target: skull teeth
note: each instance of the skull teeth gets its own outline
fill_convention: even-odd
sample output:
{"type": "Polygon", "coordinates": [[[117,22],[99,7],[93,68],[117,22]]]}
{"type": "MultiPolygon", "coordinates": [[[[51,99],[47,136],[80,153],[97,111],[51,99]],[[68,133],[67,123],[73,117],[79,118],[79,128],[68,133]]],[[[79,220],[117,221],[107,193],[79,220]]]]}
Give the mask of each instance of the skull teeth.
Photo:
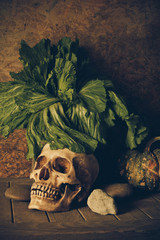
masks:
{"type": "Polygon", "coordinates": [[[51,187],[43,185],[38,185],[33,184],[31,190],[31,194],[32,196],[36,196],[49,199],[55,200],[59,200],[63,195],[63,193],[61,191],[51,187]]]}
{"type": "Polygon", "coordinates": [[[53,192],[55,193],[50,193],[46,192],[36,189],[32,189],[31,194],[32,195],[40,196],[40,197],[52,199],[60,199],[61,197],[60,193],[56,191],[53,192]]]}

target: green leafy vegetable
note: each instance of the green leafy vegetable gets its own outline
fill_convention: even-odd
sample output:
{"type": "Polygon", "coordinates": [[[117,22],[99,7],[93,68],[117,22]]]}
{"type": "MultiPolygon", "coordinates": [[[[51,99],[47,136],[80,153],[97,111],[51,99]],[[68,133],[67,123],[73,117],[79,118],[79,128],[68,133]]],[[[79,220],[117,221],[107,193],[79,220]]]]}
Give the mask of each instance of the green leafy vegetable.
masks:
{"type": "Polygon", "coordinates": [[[81,99],[83,100],[86,105],[88,110],[91,112],[95,112],[99,113],[105,111],[106,105],[106,90],[105,90],[103,82],[100,80],[94,80],[87,82],[84,87],[80,90],[79,94],[81,99]]]}
{"type": "Polygon", "coordinates": [[[28,46],[25,41],[21,41],[20,58],[23,64],[23,69],[18,73],[10,72],[14,81],[4,83],[0,83],[0,133],[6,137],[17,128],[27,128],[26,134],[28,145],[28,158],[36,158],[45,144],[49,142],[52,149],[67,148],[75,152],[94,152],[99,144],[106,144],[107,140],[108,129],[118,124],[120,128],[122,121],[126,127],[126,146],[132,149],[136,147],[147,135],[147,128],[141,124],[140,117],[129,112],[124,102],[118,95],[115,90],[111,81],[98,78],[90,64],[89,60],[81,53],[78,40],[74,41],[65,37],[59,41],[57,45],[51,46],[50,40],[42,40],[32,48],[28,46]]]}

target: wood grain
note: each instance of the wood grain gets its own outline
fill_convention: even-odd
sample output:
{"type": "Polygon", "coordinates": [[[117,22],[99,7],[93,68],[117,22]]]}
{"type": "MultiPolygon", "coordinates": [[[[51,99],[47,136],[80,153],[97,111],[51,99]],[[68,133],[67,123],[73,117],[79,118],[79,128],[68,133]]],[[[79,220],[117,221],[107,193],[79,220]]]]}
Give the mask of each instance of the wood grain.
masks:
{"type": "Polygon", "coordinates": [[[11,209],[10,200],[5,198],[4,193],[7,187],[8,187],[8,183],[6,179],[6,182],[0,182],[0,224],[3,223],[11,223],[12,221],[11,209]]]}

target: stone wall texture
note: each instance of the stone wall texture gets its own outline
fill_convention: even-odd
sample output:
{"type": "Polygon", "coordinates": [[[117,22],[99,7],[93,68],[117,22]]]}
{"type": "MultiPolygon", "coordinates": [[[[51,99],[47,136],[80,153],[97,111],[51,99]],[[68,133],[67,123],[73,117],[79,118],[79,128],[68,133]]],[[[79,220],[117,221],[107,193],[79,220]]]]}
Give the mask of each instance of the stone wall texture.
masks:
{"type": "MultiPolygon", "coordinates": [[[[23,39],[32,47],[43,38],[49,38],[55,45],[62,37],[67,36],[73,39],[79,38],[80,46],[84,47],[101,72],[107,73],[114,83],[120,93],[125,99],[136,111],[146,117],[151,125],[152,135],[160,135],[160,129],[159,123],[160,117],[160,27],[160,0],[26,0],[0,0],[0,81],[4,82],[12,80],[9,74],[10,71],[18,72],[22,67],[19,58],[20,41],[23,39]]],[[[0,177],[24,177],[28,176],[31,168],[31,163],[26,160],[26,156],[27,148],[25,136],[25,130],[17,130],[6,140],[0,137],[0,177]]]]}

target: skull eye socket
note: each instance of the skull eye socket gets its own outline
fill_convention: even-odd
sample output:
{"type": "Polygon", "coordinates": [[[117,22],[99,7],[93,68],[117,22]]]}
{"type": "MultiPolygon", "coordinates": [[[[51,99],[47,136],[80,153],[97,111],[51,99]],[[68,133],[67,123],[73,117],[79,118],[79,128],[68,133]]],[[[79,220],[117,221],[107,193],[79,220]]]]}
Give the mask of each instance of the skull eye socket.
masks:
{"type": "Polygon", "coordinates": [[[38,169],[42,168],[45,163],[47,163],[47,158],[45,156],[42,156],[38,157],[36,161],[37,161],[36,165],[35,170],[38,169]]]}
{"type": "Polygon", "coordinates": [[[59,172],[65,174],[69,172],[71,167],[71,164],[67,159],[59,157],[54,160],[56,161],[54,161],[52,166],[53,168],[54,169],[59,172]]]}

